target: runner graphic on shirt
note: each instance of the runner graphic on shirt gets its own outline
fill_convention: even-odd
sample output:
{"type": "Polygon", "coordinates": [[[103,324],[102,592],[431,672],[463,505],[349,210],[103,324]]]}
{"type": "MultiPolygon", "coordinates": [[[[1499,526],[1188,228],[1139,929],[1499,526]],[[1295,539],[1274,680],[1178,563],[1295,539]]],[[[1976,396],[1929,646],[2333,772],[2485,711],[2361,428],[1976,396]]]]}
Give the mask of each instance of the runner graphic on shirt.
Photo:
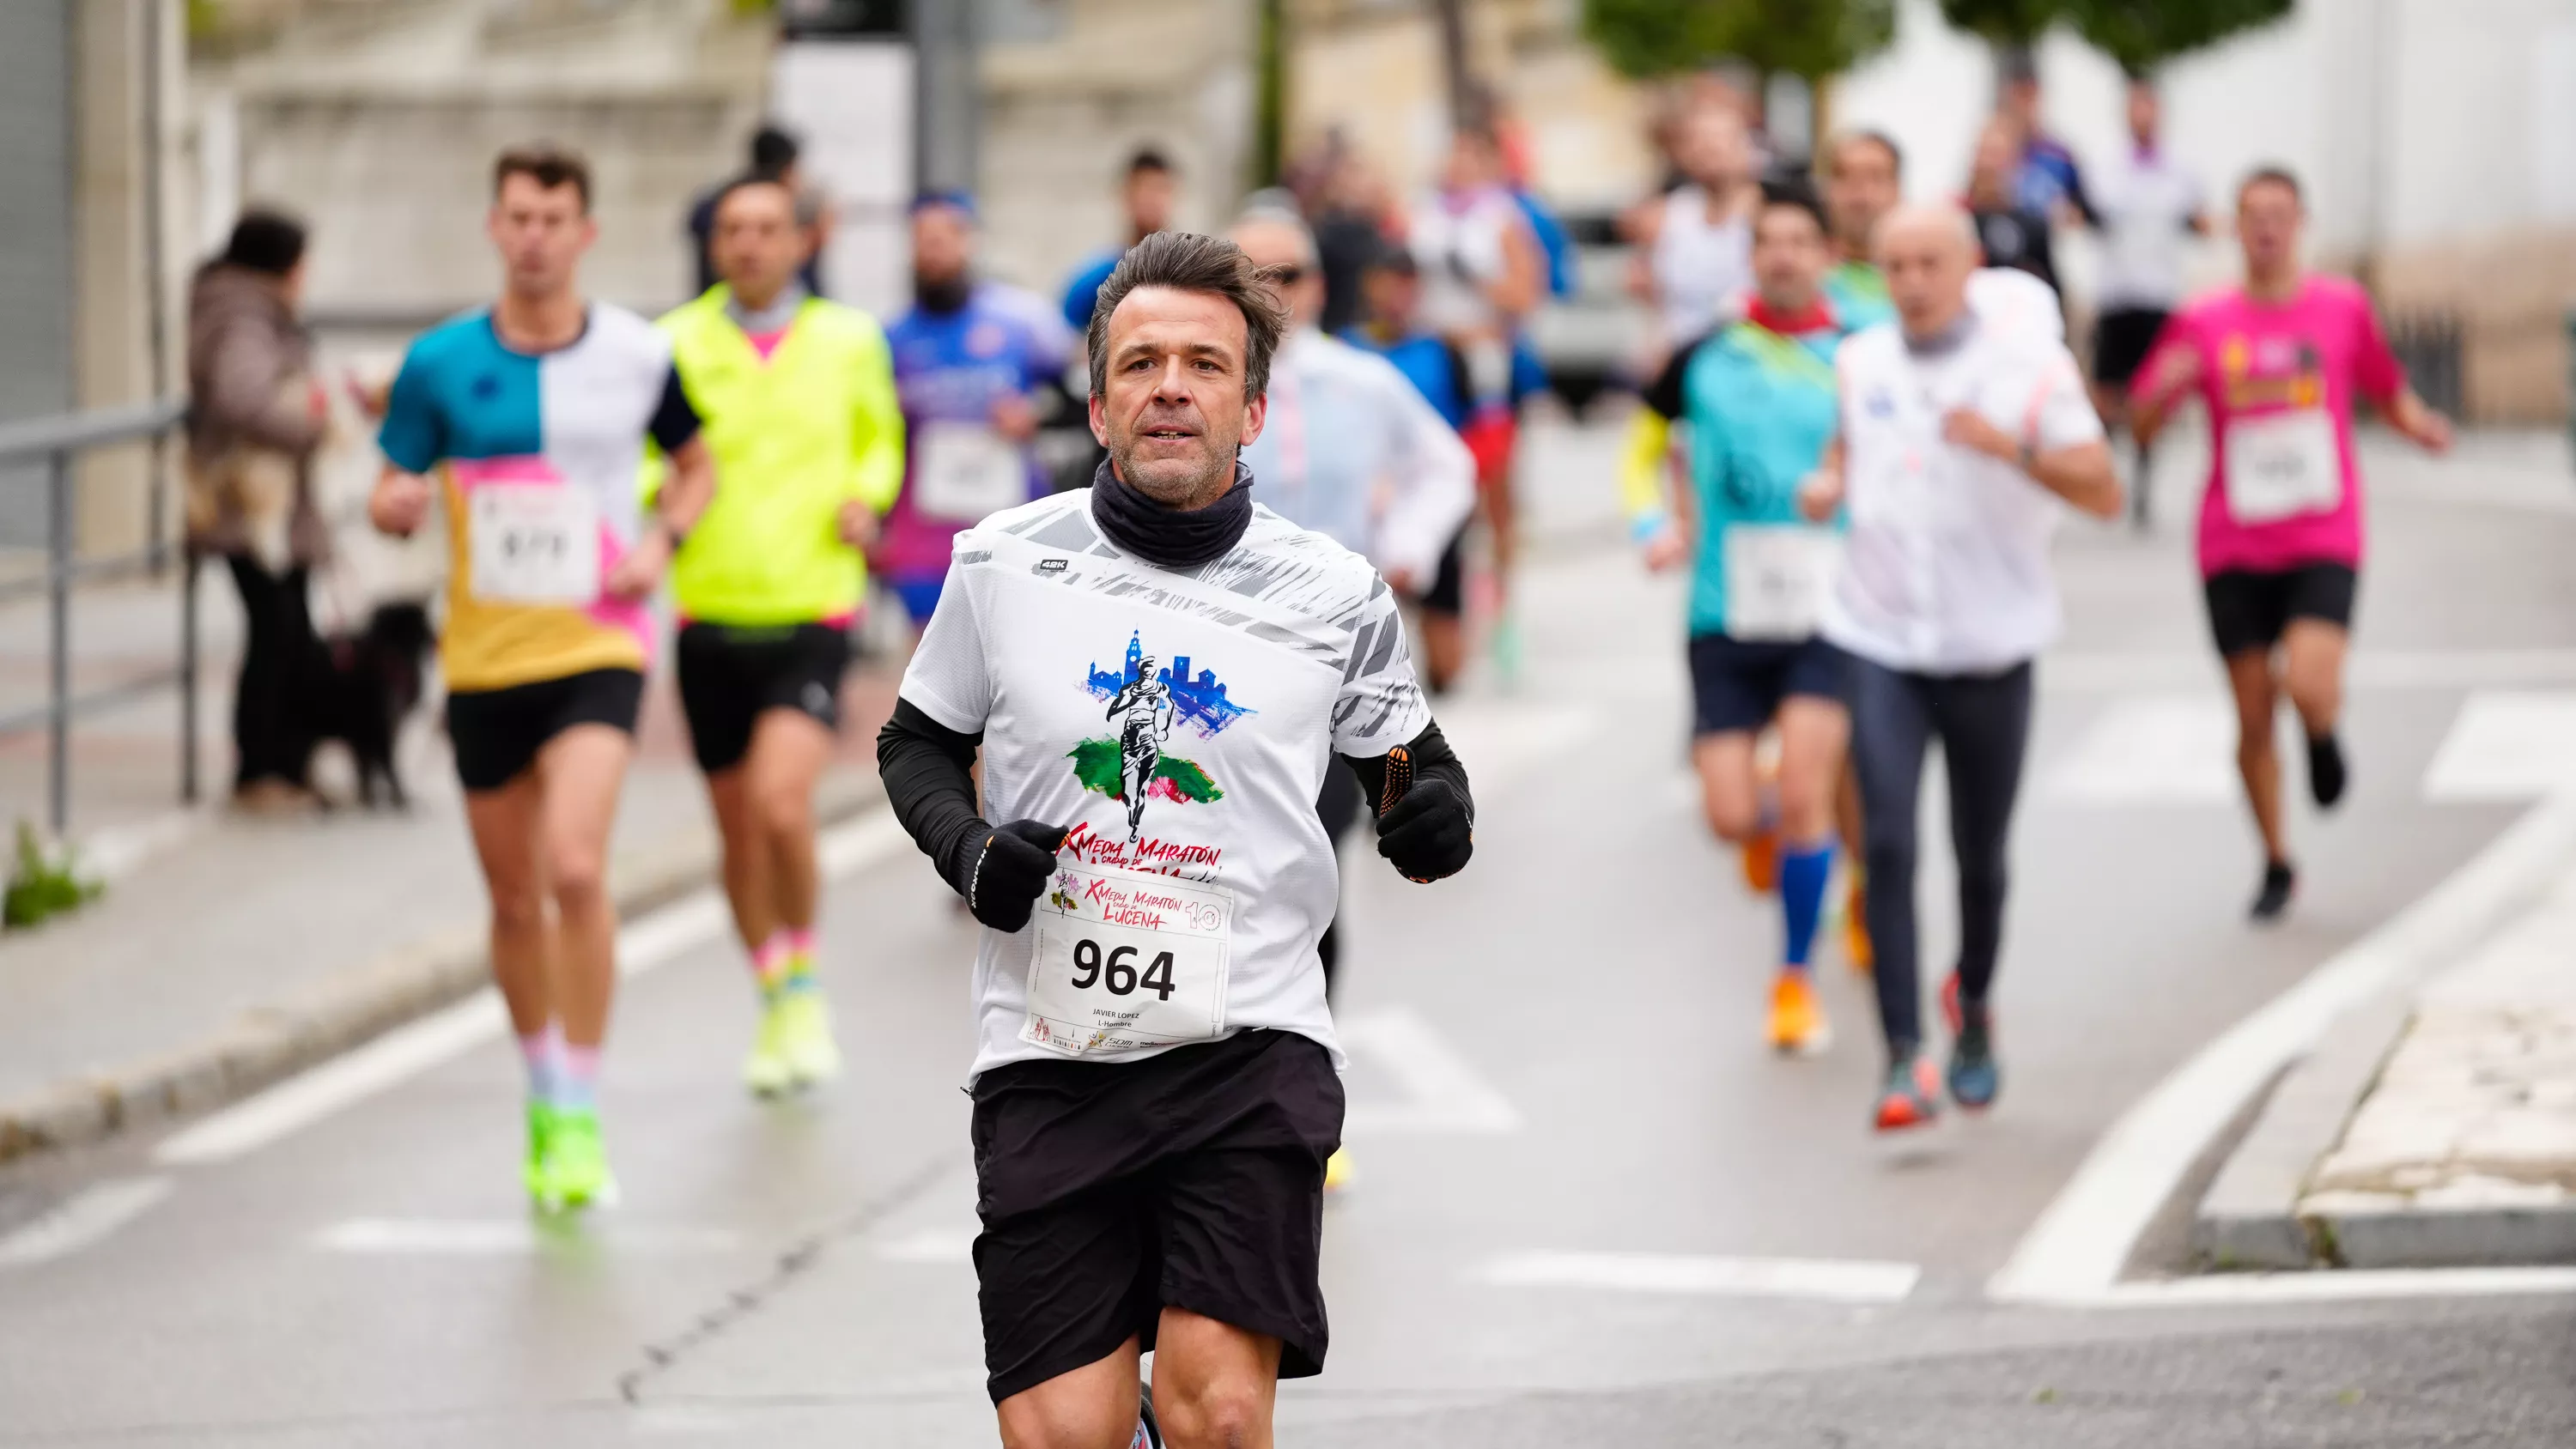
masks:
{"type": "Polygon", "coordinates": [[[1212,738],[1253,710],[1232,701],[1211,668],[1191,675],[1189,656],[1180,656],[1167,668],[1142,650],[1141,634],[1131,637],[1122,669],[1090,668],[1085,683],[1092,694],[1109,701],[1104,717],[1118,723],[1118,735],[1082,740],[1068,754],[1081,785],[1125,804],[1131,845],[1140,840],[1142,811],[1148,796],[1181,802],[1212,803],[1225,793],[1197,762],[1164,753],[1175,721],[1186,721],[1201,737],[1212,738]]]}
{"type": "Polygon", "coordinates": [[[1121,719],[1119,742],[1121,761],[1120,781],[1126,803],[1131,845],[1141,838],[1141,818],[1148,788],[1162,759],[1161,743],[1168,738],[1174,710],[1169,683],[1154,676],[1155,659],[1145,655],[1140,674],[1125,684],[1111,701],[1106,716],[1121,719]]]}

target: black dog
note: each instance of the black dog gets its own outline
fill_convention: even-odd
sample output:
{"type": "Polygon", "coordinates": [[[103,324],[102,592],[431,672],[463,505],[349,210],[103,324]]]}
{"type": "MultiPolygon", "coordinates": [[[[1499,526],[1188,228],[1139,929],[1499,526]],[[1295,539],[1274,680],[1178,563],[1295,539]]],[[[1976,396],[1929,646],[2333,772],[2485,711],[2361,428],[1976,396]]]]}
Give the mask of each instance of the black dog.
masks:
{"type": "Polygon", "coordinates": [[[418,603],[398,602],[377,606],[362,633],[336,633],[320,640],[299,697],[300,731],[309,746],[336,739],[349,747],[357,769],[360,804],[372,809],[377,803],[377,780],[382,778],[390,803],[399,810],[409,807],[394,755],[399,728],[422,700],[426,659],[436,640],[426,607],[418,603]]]}

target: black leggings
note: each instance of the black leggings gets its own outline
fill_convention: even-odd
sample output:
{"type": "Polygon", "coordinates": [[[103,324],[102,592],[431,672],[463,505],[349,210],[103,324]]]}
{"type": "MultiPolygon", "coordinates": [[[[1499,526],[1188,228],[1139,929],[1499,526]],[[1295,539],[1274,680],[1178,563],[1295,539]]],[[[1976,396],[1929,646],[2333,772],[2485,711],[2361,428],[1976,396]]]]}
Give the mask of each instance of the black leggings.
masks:
{"type": "Polygon", "coordinates": [[[1961,930],[1958,966],[1962,997],[1971,1004],[1985,1000],[1996,968],[2007,888],[2007,837],[2026,750],[2032,702],[2032,667],[2027,661],[1999,675],[1941,676],[1897,672],[1854,657],[1849,678],[1854,753],[1864,811],[1867,927],[1871,936],[1882,1027],[1892,1055],[1907,1053],[1922,1042],[1915,881],[1919,836],[1919,800],[1926,747],[1935,734],[1941,740],[1950,791],[1951,837],[1958,864],[1961,930]]]}
{"type": "Polygon", "coordinates": [[[265,780],[305,784],[315,741],[303,719],[301,692],[321,647],[308,611],[308,570],[299,564],[279,576],[246,554],[232,554],[225,558],[241,596],[245,622],[245,641],[234,705],[233,724],[237,756],[236,789],[265,780]]]}

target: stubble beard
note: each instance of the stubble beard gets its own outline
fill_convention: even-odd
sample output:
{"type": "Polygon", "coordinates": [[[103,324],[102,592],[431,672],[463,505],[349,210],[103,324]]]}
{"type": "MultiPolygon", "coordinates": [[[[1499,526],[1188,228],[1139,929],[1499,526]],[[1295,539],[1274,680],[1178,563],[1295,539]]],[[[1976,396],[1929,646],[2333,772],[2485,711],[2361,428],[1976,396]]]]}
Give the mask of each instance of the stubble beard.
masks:
{"type": "Polygon", "coordinates": [[[1113,454],[1119,476],[1133,488],[1165,506],[1186,511],[1208,506],[1233,487],[1238,440],[1206,431],[1199,436],[1204,449],[1198,459],[1170,458],[1142,461],[1134,457],[1138,435],[1131,430],[1117,439],[1113,454]]]}

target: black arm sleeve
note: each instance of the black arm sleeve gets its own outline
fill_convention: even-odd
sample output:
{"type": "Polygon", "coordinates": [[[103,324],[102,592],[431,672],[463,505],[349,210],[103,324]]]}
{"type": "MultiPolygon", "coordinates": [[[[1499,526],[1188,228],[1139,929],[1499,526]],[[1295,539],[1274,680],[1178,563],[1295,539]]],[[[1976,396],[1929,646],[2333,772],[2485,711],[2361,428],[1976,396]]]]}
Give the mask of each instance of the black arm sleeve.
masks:
{"type": "Polygon", "coordinates": [[[675,452],[697,436],[701,428],[701,419],[687,395],[677,367],[667,369],[661,394],[647,428],[649,435],[665,454],[675,452]]]}
{"type": "Polygon", "coordinates": [[[1657,376],[1641,395],[1641,403],[1668,421],[1681,419],[1684,411],[1684,381],[1690,363],[1696,351],[1717,334],[1715,329],[1695,338],[1672,353],[1657,376]]]}
{"type": "Polygon", "coordinates": [[[969,873],[991,826],[978,815],[971,771],[981,737],[948,730],[910,702],[900,699],[877,741],[878,765],[890,804],[897,818],[949,885],[964,898],[971,882],[969,873]]]}
{"type": "MultiPolygon", "coordinates": [[[[1435,721],[1406,745],[1414,763],[1415,779],[1441,778],[1454,789],[1472,821],[1475,810],[1463,762],[1455,755],[1435,721]]],[[[1339,757],[1360,781],[1373,816],[1382,810],[1386,770],[1385,756],[1339,757]]]]}

